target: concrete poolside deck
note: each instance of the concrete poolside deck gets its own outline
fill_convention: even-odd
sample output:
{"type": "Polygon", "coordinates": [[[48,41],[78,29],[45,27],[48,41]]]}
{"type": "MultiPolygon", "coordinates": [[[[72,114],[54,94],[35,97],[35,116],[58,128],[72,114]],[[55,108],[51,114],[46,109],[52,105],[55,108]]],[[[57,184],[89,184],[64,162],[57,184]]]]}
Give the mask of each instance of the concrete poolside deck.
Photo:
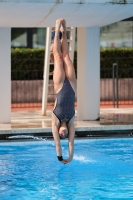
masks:
{"type": "MultiPolygon", "coordinates": [[[[119,134],[122,134],[124,130],[128,135],[132,136],[133,130],[133,108],[101,108],[100,111],[100,120],[98,121],[78,121],[77,118],[77,111],[76,114],[75,120],[76,134],[77,136],[88,135],[92,135],[105,133],[107,137],[110,133],[114,133],[119,132],[119,134]]],[[[0,124],[0,138],[4,136],[4,135],[8,136],[17,135],[17,134],[22,135],[35,135],[52,136],[51,129],[51,110],[47,110],[47,116],[42,116],[41,114],[41,110],[31,110],[23,111],[16,111],[12,112],[11,123],[12,124],[0,124]]]]}

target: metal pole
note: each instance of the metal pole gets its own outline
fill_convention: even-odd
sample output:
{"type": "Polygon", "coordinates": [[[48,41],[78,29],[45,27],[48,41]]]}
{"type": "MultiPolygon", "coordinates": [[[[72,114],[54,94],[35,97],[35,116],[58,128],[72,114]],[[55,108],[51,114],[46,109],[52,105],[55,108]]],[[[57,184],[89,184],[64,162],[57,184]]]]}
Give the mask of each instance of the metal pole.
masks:
{"type": "Polygon", "coordinates": [[[117,109],[119,107],[118,100],[119,102],[118,91],[118,62],[117,60],[116,71],[116,99],[117,109]]]}
{"type": "Polygon", "coordinates": [[[117,63],[113,63],[112,68],[112,73],[113,81],[112,79],[113,89],[113,104],[115,108],[115,66],[117,66],[117,63]]]}
{"type": "Polygon", "coordinates": [[[46,35],[46,39],[45,54],[45,60],[44,67],[43,82],[43,87],[42,102],[42,115],[44,116],[46,115],[47,99],[48,89],[49,73],[50,56],[50,52],[51,38],[51,29],[49,26],[47,29],[46,35]]]}
{"type": "Polygon", "coordinates": [[[116,63],[113,63],[112,68],[112,76],[113,80],[112,81],[113,95],[113,104],[115,108],[115,71],[114,73],[116,63]]]}

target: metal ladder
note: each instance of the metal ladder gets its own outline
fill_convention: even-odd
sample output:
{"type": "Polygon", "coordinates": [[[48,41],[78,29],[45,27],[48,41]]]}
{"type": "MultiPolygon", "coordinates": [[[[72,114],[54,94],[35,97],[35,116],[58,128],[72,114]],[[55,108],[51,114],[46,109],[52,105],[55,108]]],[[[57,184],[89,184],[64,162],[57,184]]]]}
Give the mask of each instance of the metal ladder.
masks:
{"type": "MultiPolygon", "coordinates": [[[[50,67],[50,65],[53,65],[53,63],[50,63],[50,51],[51,41],[52,43],[51,39],[52,31],[51,27],[48,27],[46,33],[46,39],[45,56],[44,68],[43,77],[43,83],[42,100],[42,115],[45,116],[46,116],[47,101],[48,97],[48,87],[49,79],[49,75],[51,75],[50,71],[49,73],[50,67]]],[[[69,36],[70,36],[68,40],[69,46],[69,54],[72,61],[74,60],[74,55],[75,39],[75,30],[77,30],[73,27],[69,27],[71,28],[67,28],[67,32],[69,32],[69,36]]]]}

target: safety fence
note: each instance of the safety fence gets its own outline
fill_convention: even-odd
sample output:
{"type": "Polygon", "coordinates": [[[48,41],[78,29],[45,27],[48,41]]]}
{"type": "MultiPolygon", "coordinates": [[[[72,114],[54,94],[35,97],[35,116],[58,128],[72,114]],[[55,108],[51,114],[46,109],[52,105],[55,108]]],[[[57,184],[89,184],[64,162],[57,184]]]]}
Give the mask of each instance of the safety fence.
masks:
{"type": "Polygon", "coordinates": [[[130,107],[130,105],[133,105],[133,65],[131,61],[132,59],[133,62],[133,58],[124,57],[122,58],[115,58],[117,59],[111,58],[100,58],[104,60],[104,59],[108,60],[109,65],[105,68],[101,68],[100,73],[100,102],[101,106],[108,107],[112,106],[113,107],[126,107],[126,106],[130,107]]]}
{"type": "MultiPolygon", "coordinates": [[[[106,107],[113,107],[128,106],[133,105],[133,66],[128,67],[127,63],[128,59],[128,58],[120,58],[115,59],[107,58],[100,58],[103,59],[108,59],[109,61],[109,66],[108,66],[104,68],[101,67],[100,74],[100,102],[101,106],[106,107]],[[120,65],[120,63],[125,61],[126,66],[120,65]]],[[[42,99],[43,81],[43,71],[41,70],[12,70],[11,75],[11,98],[12,108],[41,108],[42,99]]],[[[48,106],[53,106],[53,104],[55,97],[52,78],[51,77],[49,81],[48,94],[48,106]]]]}

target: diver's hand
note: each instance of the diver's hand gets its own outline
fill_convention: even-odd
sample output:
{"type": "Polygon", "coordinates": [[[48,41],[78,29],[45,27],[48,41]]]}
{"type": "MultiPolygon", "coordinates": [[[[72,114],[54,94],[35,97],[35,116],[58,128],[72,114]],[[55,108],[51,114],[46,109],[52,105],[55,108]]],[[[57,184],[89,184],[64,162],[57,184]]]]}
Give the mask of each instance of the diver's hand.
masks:
{"type": "Polygon", "coordinates": [[[61,156],[57,156],[58,160],[64,164],[68,164],[72,159],[68,158],[69,159],[63,159],[63,157],[61,156]]]}
{"type": "Polygon", "coordinates": [[[63,159],[61,162],[64,164],[67,164],[67,162],[63,159]]]}
{"type": "Polygon", "coordinates": [[[67,164],[71,161],[67,161],[70,159],[64,159],[59,161],[62,162],[63,164],[67,164]]]}
{"type": "Polygon", "coordinates": [[[62,156],[57,156],[58,160],[64,164],[67,164],[65,160],[64,160],[62,156]]]}
{"type": "Polygon", "coordinates": [[[70,158],[68,159],[63,159],[64,163],[64,164],[68,164],[71,160],[70,158]]]}

